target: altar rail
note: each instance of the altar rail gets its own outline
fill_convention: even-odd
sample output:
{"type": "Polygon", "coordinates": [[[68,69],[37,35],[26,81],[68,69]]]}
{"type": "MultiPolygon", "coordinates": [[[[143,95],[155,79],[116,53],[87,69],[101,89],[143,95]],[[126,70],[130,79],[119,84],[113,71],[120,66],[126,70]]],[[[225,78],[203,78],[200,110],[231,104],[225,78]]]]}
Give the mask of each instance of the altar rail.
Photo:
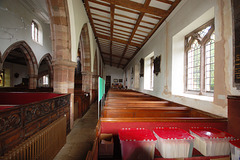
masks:
{"type": "MultiPolygon", "coordinates": [[[[65,94],[67,95],[61,94],[57,95],[57,94],[52,95],[52,93],[46,93],[52,98],[46,98],[49,96],[46,96],[45,100],[38,101],[34,101],[30,103],[18,105],[16,104],[10,108],[0,110],[0,156],[4,155],[18,145],[55,121],[61,117],[66,116],[66,129],[67,133],[70,132],[70,94],[65,94]]],[[[33,96],[39,96],[38,94],[18,93],[20,98],[23,94],[33,96]]],[[[38,99],[35,97],[31,97],[25,96],[25,99],[38,99]]],[[[13,103],[16,99],[12,99],[13,103]]],[[[8,92],[4,94],[9,94],[8,92]]]]}
{"type": "Polygon", "coordinates": [[[51,124],[47,127],[43,129],[39,132],[19,145],[9,152],[2,157],[0,157],[0,159],[9,160],[31,160],[35,159],[40,160],[53,159],[58,152],[63,146],[66,142],[66,116],[63,116],[51,124]]]}

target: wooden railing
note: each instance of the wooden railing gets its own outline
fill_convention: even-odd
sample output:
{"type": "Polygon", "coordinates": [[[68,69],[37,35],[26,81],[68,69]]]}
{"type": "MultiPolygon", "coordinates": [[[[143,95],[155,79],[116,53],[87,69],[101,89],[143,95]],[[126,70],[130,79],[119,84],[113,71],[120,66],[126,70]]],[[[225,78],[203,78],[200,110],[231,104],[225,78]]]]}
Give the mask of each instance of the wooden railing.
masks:
{"type": "Polygon", "coordinates": [[[82,90],[75,90],[74,93],[74,100],[75,104],[76,104],[74,108],[75,114],[74,120],[75,119],[80,118],[86,113],[90,106],[90,97],[89,93],[81,91],[82,90]]]}
{"type": "MultiPolygon", "coordinates": [[[[54,98],[44,100],[23,105],[16,106],[8,109],[0,110],[0,156],[4,155],[11,150],[21,143],[35,134],[41,130],[46,127],[59,118],[66,115],[66,127],[67,133],[70,132],[70,94],[65,95],[61,95],[54,98]]],[[[25,97],[28,98],[30,97],[25,97]]]]}
{"type": "Polygon", "coordinates": [[[7,153],[2,157],[0,157],[0,159],[7,160],[48,160],[53,159],[58,152],[63,146],[66,142],[66,116],[63,116],[48,126],[43,129],[39,132],[32,136],[28,139],[7,153]]]}

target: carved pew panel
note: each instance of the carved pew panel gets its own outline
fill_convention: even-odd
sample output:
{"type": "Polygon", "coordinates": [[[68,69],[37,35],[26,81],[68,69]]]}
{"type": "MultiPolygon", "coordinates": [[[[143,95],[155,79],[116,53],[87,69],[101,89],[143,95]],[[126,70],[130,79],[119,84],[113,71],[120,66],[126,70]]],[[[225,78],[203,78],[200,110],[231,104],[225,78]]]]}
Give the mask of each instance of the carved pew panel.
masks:
{"type": "MultiPolygon", "coordinates": [[[[70,132],[70,94],[64,95],[60,93],[60,96],[53,98],[47,99],[42,101],[34,102],[28,104],[15,106],[11,108],[0,110],[0,142],[1,146],[0,154],[2,155],[11,149],[31,136],[50,124],[57,119],[65,115],[67,120],[67,132],[70,132]]],[[[17,93],[20,94],[25,94],[23,93],[17,93]]],[[[4,93],[7,94],[9,93],[4,93]]]]}

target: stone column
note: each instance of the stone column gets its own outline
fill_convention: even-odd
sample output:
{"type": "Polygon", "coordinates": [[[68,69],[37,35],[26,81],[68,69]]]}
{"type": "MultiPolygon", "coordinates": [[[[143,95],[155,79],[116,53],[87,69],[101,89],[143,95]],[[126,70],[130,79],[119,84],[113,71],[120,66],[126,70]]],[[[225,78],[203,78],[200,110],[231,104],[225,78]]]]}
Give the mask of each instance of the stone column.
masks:
{"type": "Polygon", "coordinates": [[[92,73],[90,72],[84,72],[83,70],[82,75],[82,89],[84,92],[88,92],[90,95],[90,105],[92,101],[92,73]]]}
{"type": "Polygon", "coordinates": [[[54,78],[53,84],[54,92],[61,93],[69,93],[71,94],[70,103],[70,128],[72,128],[74,119],[74,74],[77,63],[75,62],[63,61],[63,60],[61,61],[55,61],[53,62],[54,76],[53,80],[54,78]]]}
{"type": "Polygon", "coordinates": [[[29,89],[36,89],[37,87],[37,77],[39,76],[35,75],[29,75],[29,89]]]}

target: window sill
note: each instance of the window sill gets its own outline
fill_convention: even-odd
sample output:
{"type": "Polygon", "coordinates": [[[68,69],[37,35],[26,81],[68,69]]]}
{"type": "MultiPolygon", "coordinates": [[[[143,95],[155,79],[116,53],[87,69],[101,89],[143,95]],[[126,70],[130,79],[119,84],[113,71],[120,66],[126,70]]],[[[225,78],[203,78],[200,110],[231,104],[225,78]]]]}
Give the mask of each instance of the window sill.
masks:
{"type": "Polygon", "coordinates": [[[153,89],[145,89],[143,90],[149,91],[153,91],[153,89]]]}
{"type": "Polygon", "coordinates": [[[200,100],[205,101],[213,102],[213,97],[211,96],[197,95],[192,94],[182,93],[183,94],[179,94],[179,96],[182,96],[187,98],[196,99],[200,100]]]}
{"type": "Polygon", "coordinates": [[[43,46],[43,44],[33,39],[31,40],[39,45],[43,46]]]}

